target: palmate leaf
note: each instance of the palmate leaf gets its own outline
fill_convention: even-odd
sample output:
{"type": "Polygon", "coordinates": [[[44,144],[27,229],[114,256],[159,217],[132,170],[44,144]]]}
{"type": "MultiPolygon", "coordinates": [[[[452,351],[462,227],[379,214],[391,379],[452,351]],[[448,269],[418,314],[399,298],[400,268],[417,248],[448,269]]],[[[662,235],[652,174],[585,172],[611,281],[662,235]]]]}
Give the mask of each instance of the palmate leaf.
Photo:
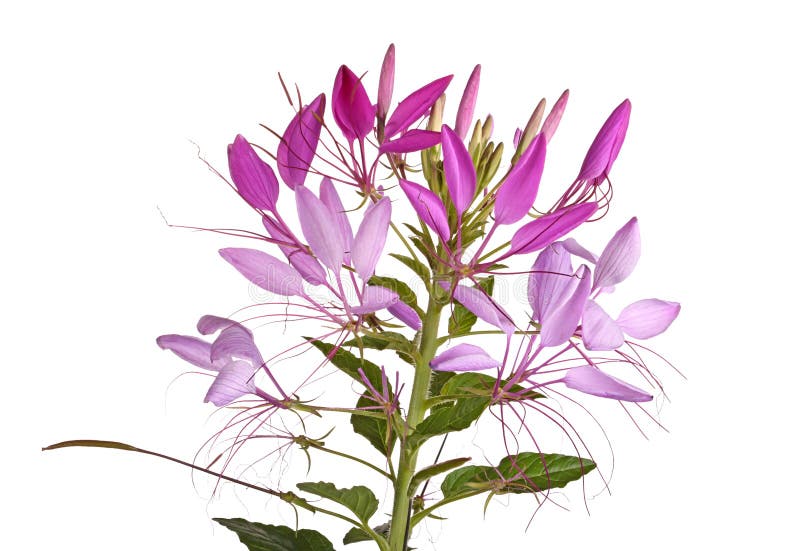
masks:
{"type": "Polygon", "coordinates": [[[378,508],[379,503],[373,492],[367,487],[358,485],[351,488],[338,489],[334,484],[326,482],[303,482],[296,485],[301,490],[330,500],[340,504],[347,508],[355,514],[358,519],[365,523],[374,515],[378,508]]]}
{"type": "Polygon", "coordinates": [[[313,530],[303,529],[296,531],[289,527],[285,526],[268,525],[252,522],[239,518],[226,519],[222,518],[214,518],[214,520],[237,534],[241,542],[251,551],[334,551],[332,543],[320,533],[313,530]]]}

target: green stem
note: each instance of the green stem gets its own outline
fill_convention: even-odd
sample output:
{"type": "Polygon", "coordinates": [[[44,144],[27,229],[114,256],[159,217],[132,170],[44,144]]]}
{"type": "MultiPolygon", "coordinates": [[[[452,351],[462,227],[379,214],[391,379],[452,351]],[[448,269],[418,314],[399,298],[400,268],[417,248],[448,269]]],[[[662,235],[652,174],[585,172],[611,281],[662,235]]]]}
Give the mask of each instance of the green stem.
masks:
{"type": "Polygon", "coordinates": [[[394,477],[389,473],[370,463],[364,460],[346,453],[334,450],[314,442],[307,440],[303,442],[303,444],[318,450],[357,462],[375,471],[386,477],[390,480],[394,481],[394,477]]]}

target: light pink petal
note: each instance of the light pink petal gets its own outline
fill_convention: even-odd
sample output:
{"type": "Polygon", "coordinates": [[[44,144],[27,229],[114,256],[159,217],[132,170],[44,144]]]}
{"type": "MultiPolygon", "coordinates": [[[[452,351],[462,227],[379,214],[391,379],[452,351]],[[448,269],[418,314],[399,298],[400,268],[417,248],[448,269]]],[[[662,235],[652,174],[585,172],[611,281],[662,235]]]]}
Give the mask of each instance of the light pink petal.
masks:
{"type": "Polygon", "coordinates": [[[334,215],[340,232],[344,239],[345,253],[345,262],[349,263],[351,251],[353,247],[353,232],[346,211],[332,181],[328,177],[324,177],[320,186],[320,199],[334,215]]]}
{"type": "Polygon", "coordinates": [[[532,267],[528,280],[528,300],[533,312],[533,319],[539,322],[552,311],[558,309],[568,296],[573,292],[577,282],[573,275],[571,257],[560,243],[554,243],[541,251],[532,267]]]}
{"type": "Polygon", "coordinates": [[[625,307],[617,319],[617,323],[626,334],[639,339],[648,339],[664,332],[671,324],[679,313],[681,307],[679,303],[655,299],[644,299],[625,307]]]}
{"type": "Polygon", "coordinates": [[[296,195],[298,217],[305,237],[312,251],[321,262],[336,273],[340,271],[344,258],[345,244],[335,216],[326,205],[304,186],[299,186],[295,189],[296,195]]]}
{"type": "Polygon", "coordinates": [[[565,249],[571,254],[579,257],[593,264],[596,264],[598,259],[597,255],[589,251],[578,243],[574,238],[569,238],[561,242],[565,249]]]}
{"type": "Polygon", "coordinates": [[[592,202],[575,205],[563,208],[539,218],[522,226],[512,237],[510,250],[501,258],[506,258],[513,255],[529,253],[543,248],[564,236],[590,218],[597,209],[597,203],[592,202]]]}
{"type": "Polygon", "coordinates": [[[262,251],[244,248],[226,248],[220,250],[219,254],[246,278],[256,285],[273,293],[284,296],[303,295],[302,277],[296,270],[284,262],[262,251]]]}
{"type": "Polygon", "coordinates": [[[244,396],[251,394],[255,394],[256,390],[253,376],[256,370],[252,365],[246,362],[238,361],[232,361],[223,367],[208,390],[204,401],[209,402],[218,407],[226,406],[244,396]]]}
{"type": "Polygon", "coordinates": [[[399,301],[399,297],[396,292],[381,286],[374,285],[366,286],[362,296],[361,305],[356,307],[350,308],[352,312],[358,315],[367,314],[375,312],[393,305],[399,301]]]}
{"type": "Polygon", "coordinates": [[[613,111],[596,136],[588,151],[579,173],[577,180],[588,181],[603,177],[609,173],[614,162],[618,155],[626,134],[631,112],[631,102],[626,99],[613,111]]]}
{"type": "Polygon", "coordinates": [[[421,319],[415,310],[410,306],[401,301],[399,301],[394,304],[387,307],[389,313],[409,327],[417,331],[421,329],[422,325],[421,319]]]}
{"type": "Polygon", "coordinates": [[[470,154],[457,134],[448,125],[442,125],[442,148],[444,175],[449,191],[457,212],[460,216],[468,207],[474,198],[476,187],[476,172],[470,154]]]}
{"type": "Polygon", "coordinates": [[[277,149],[277,167],[282,179],[291,189],[304,184],[310,166],[314,158],[319,140],[326,103],[324,94],[320,94],[310,105],[302,107],[289,124],[285,131],[277,149]]]}
{"type": "Polygon", "coordinates": [[[158,346],[165,350],[169,350],[182,359],[198,367],[209,370],[218,371],[220,368],[211,361],[211,344],[195,337],[170,334],[158,337],[157,342],[158,346]]]}
{"type": "Polygon", "coordinates": [[[401,179],[400,186],[408,198],[412,206],[420,218],[439,235],[442,241],[448,241],[450,237],[450,232],[447,214],[444,206],[438,196],[428,189],[409,181],[401,179]]]}
{"type": "Polygon", "coordinates": [[[582,339],[586,348],[593,351],[597,350],[601,351],[617,349],[624,344],[624,335],[621,329],[613,319],[593,300],[588,300],[583,311],[582,330],[582,339]]]}
{"type": "Polygon", "coordinates": [[[439,355],[430,362],[430,368],[440,371],[473,371],[493,368],[499,366],[500,362],[492,358],[480,347],[468,344],[459,344],[439,355]]]}
{"type": "Polygon", "coordinates": [[[372,105],[361,81],[348,67],[342,65],[336,75],[332,95],[332,110],[335,121],[347,140],[352,143],[355,139],[362,140],[372,131],[375,118],[376,108],[372,105]]]}
{"type": "Polygon", "coordinates": [[[573,368],[568,370],[563,380],[564,384],[569,388],[588,394],[600,397],[632,402],[647,402],[653,399],[652,395],[615,377],[607,374],[594,367],[588,365],[573,368]]]}
{"type": "Polygon", "coordinates": [[[549,347],[558,346],[565,343],[573,336],[580,320],[591,289],[591,273],[586,265],[582,265],[576,272],[573,281],[577,281],[577,284],[568,286],[571,292],[557,308],[548,312],[541,321],[540,341],[542,346],[549,347]]]}
{"type": "Polygon", "coordinates": [[[455,132],[463,142],[468,132],[470,131],[479,88],[481,68],[481,64],[477,64],[473,70],[467,82],[460,102],[456,117],[455,132]]]}
{"type": "Polygon", "coordinates": [[[495,201],[494,211],[496,223],[501,224],[512,224],[523,218],[530,210],[537,196],[546,156],[546,142],[541,132],[534,139],[512,169],[498,191],[495,201]]]}
{"type": "Polygon", "coordinates": [[[382,119],[385,119],[387,113],[390,105],[393,91],[395,72],[395,48],[394,44],[390,44],[385,54],[380,73],[377,100],[377,116],[382,119]]]}
{"type": "Polygon", "coordinates": [[[509,315],[487,295],[483,290],[458,284],[453,291],[453,297],[468,310],[484,321],[500,329],[508,335],[514,332],[515,327],[509,315]]]}
{"type": "Polygon", "coordinates": [[[260,353],[253,340],[253,336],[251,332],[243,326],[239,324],[233,324],[221,330],[211,347],[211,358],[213,362],[228,362],[234,359],[248,361],[257,369],[263,365],[264,361],[260,353]]]}
{"type": "Polygon", "coordinates": [[[424,86],[411,94],[399,103],[386,123],[385,130],[386,137],[390,138],[407,129],[427,112],[438,98],[442,95],[452,79],[452,75],[450,75],[436,80],[424,86]]]}
{"type": "Polygon", "coordinates": [[[613,286],[623,281],[631,274],[637,263],[640,256],[641,248],[640,235],[637,218],[634,217],[616,232],[601,254],[597,262],[593,290],[613,286]]]}
{"type": "Polygon", "coordinates": [[[198,320],[197,328],[199,333],[203,335],[208,335],[232,326],[239,326],[249,333],[249,330],[245,328],[236,322],[227,318],[211,315],[205,315],[198,320]]]}
{"type": "MultiPolygon", "coordinates": [[[[298,245],[286,246],[288,245],[277,245],[285,256],[286,256],[289,262],[300,274],[303,279],[313,285],[320,285],[326,282],[326,272],[315,258],[298,245]]],[[[266,216],[262,218],[264,226],[270,236],[274,239],[289,243],[293,243],[295,240],[283,227],[274,220],[266,216]]]]}
{"type": "Polygon", "coordinates": [[[423,150],[438,145],[441,141],[441,134],[438,132],[417,129],[413,129],[406,132],[400,137],[390,141],[385,141],[379,148],[379,153],[408,153],[423,150]]]}
{"type": "Polygon", "coordinates": [[[228,160],[231,177],[240,195],[254,208],[272,211],[275,207],[279,193],[279,186],[278,181],[271,167],[261,159],[253,148],[242,135],[237,135],[233,143],[228,146],[228,160]]]}
{"type": "Polygon", "coordinates": [[[367,281],[374,273],[376,266],[384,247],[391,218],[391,203],[388,197],[384,197],[368,208],[356,235],[352,255],[353,266],[363,281],[367,281]]]}
{"type": "Polygon", "coordinates": [[[541,132],[545,137],[548,143],[550,142],[559,124],[565,110],[569,96],[569,90],[565,90],[558,99],[547,116],[542,126],[541,132]]]}

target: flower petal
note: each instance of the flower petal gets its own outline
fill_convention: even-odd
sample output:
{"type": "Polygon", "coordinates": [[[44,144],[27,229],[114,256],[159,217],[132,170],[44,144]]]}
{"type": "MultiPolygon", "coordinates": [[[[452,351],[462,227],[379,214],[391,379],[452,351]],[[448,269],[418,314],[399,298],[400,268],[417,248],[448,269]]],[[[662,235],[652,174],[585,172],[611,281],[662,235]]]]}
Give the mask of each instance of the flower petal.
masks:
{"type": "Polygon", "coordinates": [[[353,232],[346,211],[336,190],[332,182],[328,177],[324,177],[320,186],[320,199],[328,208],[335,217],[339,230],[344,240],[345,253],[344,258],[345,262],[349,263],[350,259],[350,255],[353,247],[353,232]]]}
{"type": "Polygon", "coordinates": [[[261,159],[254,149],[242,135],[237,135],[233,143],[228,146],[228,160],[231,177],[241,197],[255,208],[271,211],[275,209],[279,191],[278,181],[271,167],[261,159]]]}
{"type": "Polygon", "coordinates": [[[342,65],[336,75],[332,95],[332,110],[335,121],[347,140],[352,143],[355,139],[362,140],[372,131],[375,118],[376,108],[372,105],[361,81],[347,66],[342,65]]]}
{"type": "MultiPolygon", "coordinates": [[[[300,274],[303,279],[313,285],[320,285],[325,283],[327,278],[325,271],[319,263],[313,256],[306,252],[305,248],[298,245],[284,245],[278,244],[279,248],[286,257],[289,262],[300,274]]],[[[288,244],[295,242],[295,238],[288,233],[286,229],[270,217],[265,216],[261,219],[270,237],[288,244]]]]}
{"type": "Polygon", "coordinates": [[[387,308],[389,313],[409,327],[417,331],[421,329],[422,325],[421,319],[415,310],[411,306],[401,301],[399,301],[387,308]]]}
{"type": "Polygon", "coordinates": [[[648,339],[664,332],[671,324],[680,312],[681,307],[679,303],[655,299],[645,299],[636,302],[624,308],[617,319],[617,323],[626,334],[639,339],[648,339]]]}
{"type": "Polygon", "coordinates": [[[211,360],[211,344],[195,337],[171,334],[159,336],[156,340],[158,346],[165,350],[169,350],[182,359],[198,367],[214,371],[219,371],[219,366],[214,364],[211,360]]]}
{"type": "Polygon", "coordinates": [[[595,272],[595,280],[592,290],[613,286],[623,281],[631,274],[639,259],[641,250],[641,242],[637,218],[633,217],[619,230],[615,234],[606,246],[598,259],[595,272]]]}
{"type": "Polygon", "coordinates": [[[573,368],[568,370],[563,380],[564,384],[569,388],[588,394],[600,397],[632,402],[646,402],[653,399],[652,395],[636,387],[605,373],[594,367],[588,365],[573,368]]]}
{"type": "Polygon", "coordinates": [[[529,253],[543,248],[570,232],[591,217],[597,209],[597,203],[592,202],[575,205],[563,208],[539,218],[522,226],[512,237],[510,250],[500,258],[507,258],[513,255],[529,253]]]}
{"type": "Polygon", "coordinates": [[[576,284],[569,285],[571,292],[560,305],[557,309],[549,311],[542,320],[540,338],[541,345],[547,347],[558,346],[567,342],[576,330],[591,290],[591,273],[586,265],[582,265],[576,272],[573,281],[577,280],[576,284]]]}
{"type": "Polygon", "coordinates": [[[284,296],[302,295],[304,293],[300,274],[292,267],[280,260],[264,252],[252,249],[242,248],[227,248],[219,250],[219,254],[251,282],[260,287],[273,293],[284,296]]]}
{"type": "Polygon", "coordinates": [[[398,104],[385,126],[385,134],[388,139],[409,128],[414,123],[421,118],[423,114],[427,112],[438,98],[442,95],[452,79],[452,74],[435,80],[412,93],[398,104]]]}
{"type": "Polygon", "coordinates": [[[604,177],[608,174],[620,150],[626,134],[631,112],[631,103],[627,98],[614,110],[601,128],[590,147],[580,170],[577,180],[588,181],[604,177]]]}
{"type": "Polygon", "coordinates": [[[494,211],[496,224],[512,224],[523,218],[530,210],[537,196],[546,156],[546,140],[540,132],[534,139],[511,170],[499,189],[495,201],[494,211]]]}
{"type": "Polygon", "coordinates": [[[205,397],[204,401],[209,402],[218,407],[223,407],[246,395],[255,393],[256,389],[253,377],[255,370],[249,363],[240,361],[232,361],[223,367],[210,387],[205,397]]]}
{"type": "Polygon", "coordinates": [[[369,314],[396,304],[400,300],[397,293],[385,287],[374,285],[366,286],[361,299],[362,305],[351,308],[352,312],[358,315],[369,314]]]}
{"type": "Polygon", "coordinates": [[[253,340],[253,333],[241,324],[226,318],[210,315],[205,315],[198,321],[197,328],[200,333],[206,335],[220,331],[219,335],[211,345],[211,361],[215,363],[227,363],[234,359],[249,361],[257,370],[264,362],[253,340]]]}
{"type": "Polygon", "coordinates": [[[390,106],[393,91],[395,72],[395,48],[394,44],[390,44],[385,54],[380,73],[377,100],[377,117],[384,120],[390,106]]]}
{"type": "Polygon", "coordinates": [[[544,134],[546,141],[550,142],[559,124],[565,110],[569,96],[569,91],[567,88],[561,95],[553,106],[546,118],[542,126],[541,133],[544,134]]]}
{"type": "Polygon", "coordinates": [[[411,129],[398,138],[390,141],[385,141],[379,148],[379,153],[408,153],[423,150],[441,143],[441,134],[438,132],[416,129],[411,129]]]}
{"type": "Polygon", "coordinates": [[[367,209],[354,241],[354,247],[352,253],[352,263],[362,280],[366,282],[374,273],[376,265],[384,247],[391,218],[391,203],[388,197],[384,197],[367,209]]]}
{"type": "Polygon", "coordinates": [[[227,318],[211,315],[205,315],[198,320],[197,328],[199,333],[203,335],[208,335],[232,326],[238,325],[242,327],[245,331],[249,332],[250,331],[236,322],[227,318]]]}
{"type": "Polygon", "coordinates": [[[481,289],[461,285],[457,285],[453,290],[453,297],[468,310],[484,321],[500,329],[508,335],[514,333],[515,327],[509,315],[498,305],[481,289]]]}
{"type": "Polygon", "coordinates": [[[581,245],[573,238],[569,238],[561,242],[565,249],[571,254],[579,257],[593,264],[597,263],[598,259],[597,255],[589,251],[581,245]]]}
{"type": "Polygon", "coordinates": [[[540,322],[551,312],[557,309],[573,291],[577,283],[574,279],[571,257],[560,243],[554,243],[541,251],[533,265],[528,281],[528,300],[533,312],[533,319],[540,322]]]}
{"type": "Polygon", "coordinates": [[[472,120],[476,103],[480,81],[481,65],[477,64],[474,68],[467,82],[458,108],[455,127],[455,132],[463,142],[472,125],[472,120]]]}
{"type": "Polygon", "coordinates": [[[298,216],[304,236],[307,240],[312,251],[323,264],[338,274],[344,259],[345,246],[343,237],[334,214],[329,208],[308,189],[302,185],[295,188],[298,216]]]}
{"type": "Polygon", "coordinates": [[[474,198],[477,182],[476,172],[470,154],[457,134],[448,125],[442,125],[442,144],[443,166],[446,183],[457,212],[460,216],[468,207],[474,198]]]}
{"type": "Polygon", "coordinates": [[[447,214],[444,206],[438,196],[428,189],[409,181],[401,179],[399,185],[406,195],[415,211],[422,220],[439,235],[442,241],[448,241],[450,237],[450,232],[447,214]]]}
{"type": "Polygon", "coordinates": [[[459,344],[439,355],[430,362],[430,368],[440,371],[473,371],[493,368],[499,366],[500,362],[492,358],[480,347],[469,344],[459,344]]]}
{"type": "Polygon", "coordinates": [[[624,344],[624,335],[622,331],[615,321],[593,300],[588,300],[585,305],[581,329],[582,333],[582,337],[585,347],[589,350],[613,350],[618,348],[624,344]]]}
{"type": "Polygon", "coordinates": [[[304,184],[310,165],[313,161],[319,140],[326,103],[325,94],[319,94],[310,105],[302,107],[288,125],[277,148],[277,167],[282,179],[291,189],[304,184]]]}

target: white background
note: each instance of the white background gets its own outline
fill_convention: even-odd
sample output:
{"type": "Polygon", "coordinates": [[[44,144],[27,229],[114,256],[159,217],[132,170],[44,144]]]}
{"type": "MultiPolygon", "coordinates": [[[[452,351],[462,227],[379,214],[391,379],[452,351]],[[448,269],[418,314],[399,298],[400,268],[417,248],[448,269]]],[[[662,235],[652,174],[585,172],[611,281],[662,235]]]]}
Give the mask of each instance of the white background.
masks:
{"type": "MultiPolygon", "coordinates": [[[[679,546],[786,549],[795,547],[798,488],[796,472],[798,359],[796,354],[798,149],[797,19],[789,2],[586,2],[461,2],[448,8],[433,2],[360,3],[144,2],[32,2],[0,12],[3,268],[2,487],[0,545],[3,549],[241,549],[235,536],[211,522],[211,516],[243,516],[264,522],[293,523],[291,512],[228,486],[212,499],[213,482],[152,458],[104,450],[38,451],[45,444],[72,438],[107,438],[191,458],[215,425],[210,406],[201,403],[205,379],[179,376],[184,365],[156,348],[153,338],[164,332],[190,332],[197,317],[208,312],[227,314],[251,300],[246,285],[216,255],[216,249],[240,241],[166,228],[159,209],[174,223],[258,228],[257,219],[197,160],[193,140],[214,165],[225,167],[225,146],[237,132],[270,144],[258,121],[284,128],[290,114],[274,75],[279,69],[307,95],[330,91],[336,68],[343,62],[365,77],[372,95],[385,45],[397,44],[397,99],[426,81],[453,72],[450,111],[474,63],[484,64],[478,114],[492,112],[506,141],[542,95],[553,101],[565,86],[573,91],[566,115],[553,144],[543,187],[554,190],[573,176],[598,126],[624,96],[632,99],[634,116],[615,171],[616,201],[609,217],[583,234],[596,250],[632,214],[641,217],[644,258],[620,297],[608,298],[611,311],[630,299],[653,296],[682,301],[683,311],[670,332],[653,342],[689,376],[686,382],[664,370],[672,401],[658,415],[670,434],[649,427],[645,441],[617,409],[588,401],[602,417],[617,456],[611,494],[590,499],[588,516],[577,492],[568,493],[570,512],[546,506],[526,533],[531,500],[498,500],[483,518],[480,500],[447,509],[448,523],[428,523],[414,544],[421,549],[485,549],[491,546],[551,549],[673,549],[679,546]]],[[[379,498],[386,496],[380,481],[357,479],[342,463],[315,461],[309,478],[372,484],[379,498]]],[[[303,515],[302,526],[320,528],[338,545],[343,528],[303,515]]],[[[261,330],[264,346],[277,351],[282,335],[261,330]]],[[[291,468],[305,474],[302,454],[295,453],[291,468]]],[[[338,442],[351,442],[345,421],[338,442]]],[[[262,475],[274,483],[280,473],[262,475]]]]}

